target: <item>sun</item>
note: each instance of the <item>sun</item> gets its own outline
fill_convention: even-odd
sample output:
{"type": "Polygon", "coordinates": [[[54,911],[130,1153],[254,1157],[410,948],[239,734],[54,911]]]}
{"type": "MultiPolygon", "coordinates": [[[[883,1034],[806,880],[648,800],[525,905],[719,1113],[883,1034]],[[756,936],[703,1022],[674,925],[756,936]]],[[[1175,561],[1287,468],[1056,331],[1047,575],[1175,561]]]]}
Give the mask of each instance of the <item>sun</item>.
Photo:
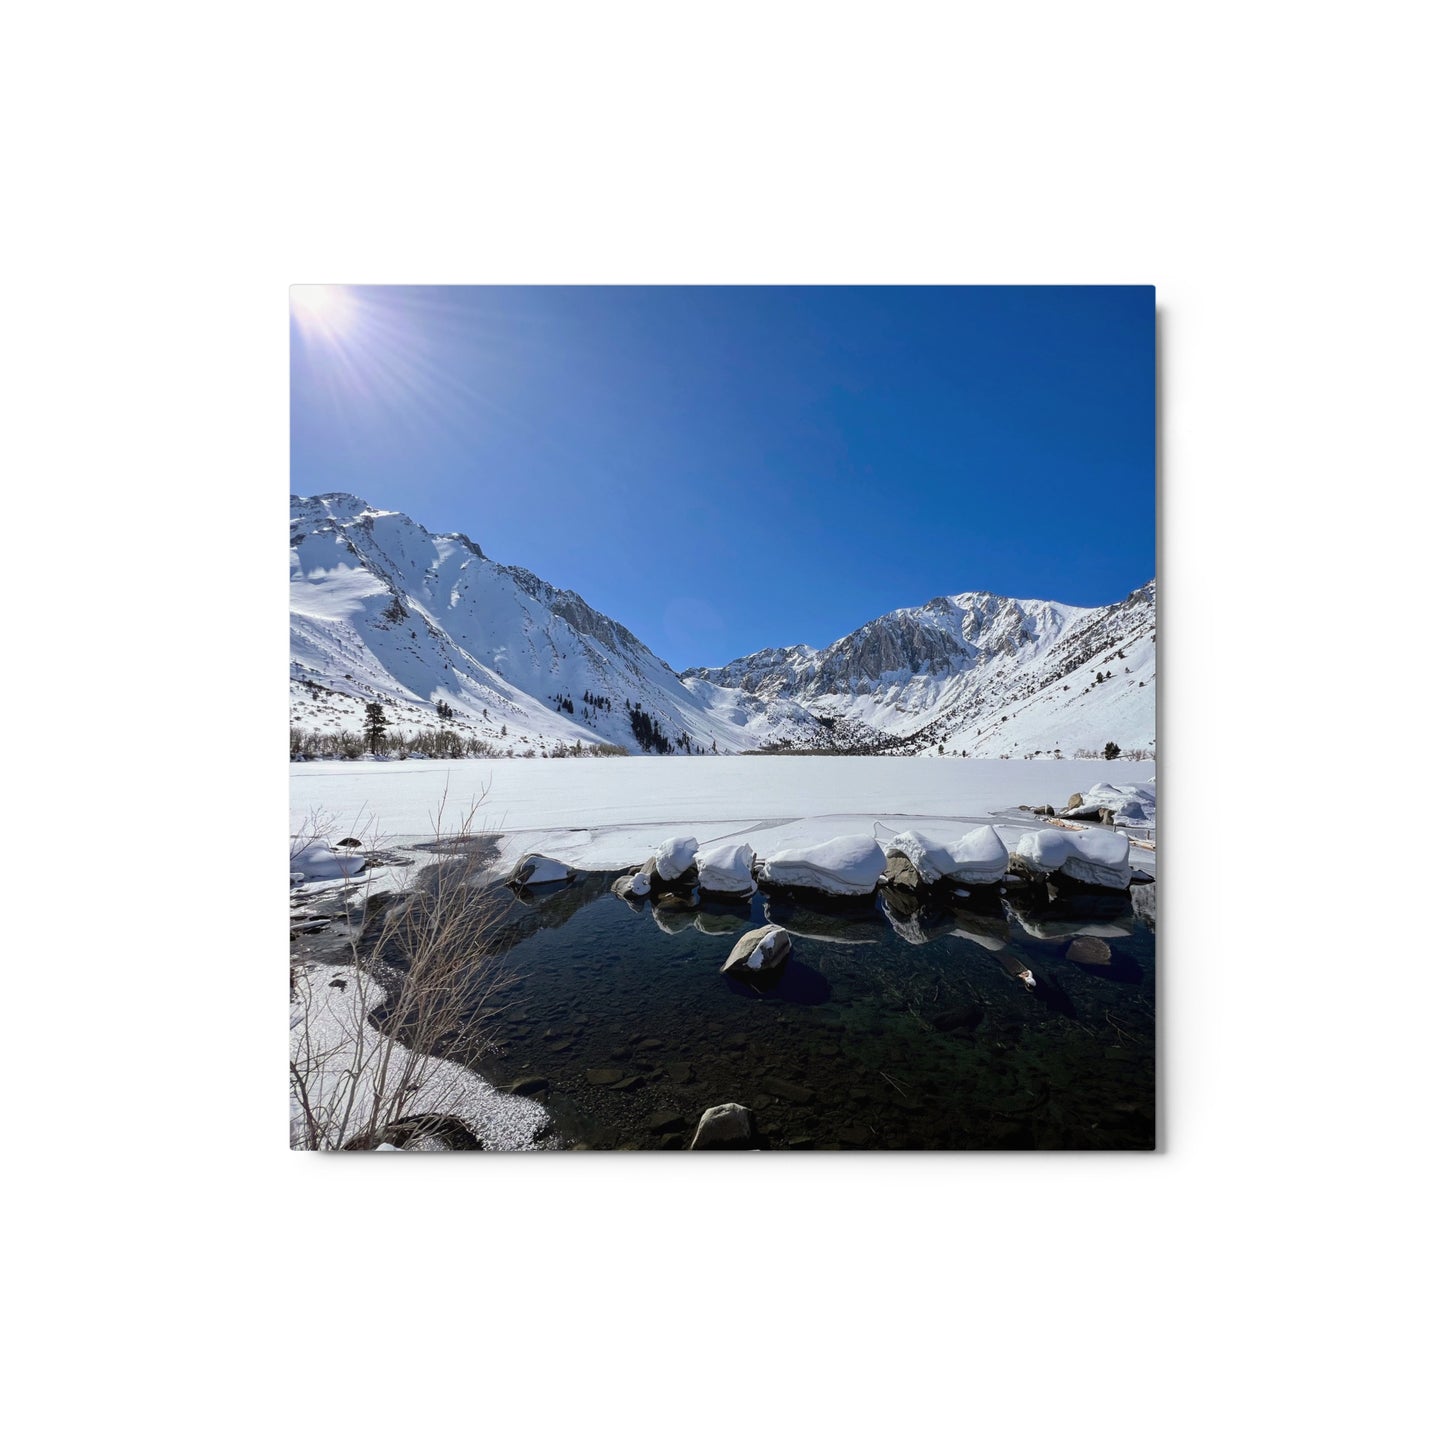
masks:
{"type": "Polygon", "coordinates": [[[300,327],[308,333],[335,336],[345,331],[356,309],[355,299],[347,286],[306,284],[291,286],[290,291],[290,304],[292,313],[300,327]]]}

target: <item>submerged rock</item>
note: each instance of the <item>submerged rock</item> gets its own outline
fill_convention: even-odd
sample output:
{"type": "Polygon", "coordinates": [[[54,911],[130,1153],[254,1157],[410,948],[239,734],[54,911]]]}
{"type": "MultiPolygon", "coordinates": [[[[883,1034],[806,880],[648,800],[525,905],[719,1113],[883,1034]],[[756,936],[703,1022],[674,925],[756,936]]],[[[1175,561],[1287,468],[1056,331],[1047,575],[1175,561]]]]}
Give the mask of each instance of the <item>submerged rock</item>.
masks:
{"type": "Polygon", "coordinates": [[[1109,945],[1102,938],[1091,935],[1082,935],[1073,939],[1069,944],[1064,957],[1071,962],[1092,965],[1107,965],[1113,956],[1109,945]]]}
{"type": "Polygon", "coordinates": [[[752,1146],[755,1132],[753,1112],[741,1104],[730,1102],[710,1108],[702,1115],[689,1149],[745,1149],[752,1146]]]}
{"type": "Polygon", "coordinates": [[[771,973],[783,967],[791,951],[791,940],[787,931],[780,926],[770,924],[747,932],[737,940],[721,970],[724,974],[754,975],[771,973]]]}

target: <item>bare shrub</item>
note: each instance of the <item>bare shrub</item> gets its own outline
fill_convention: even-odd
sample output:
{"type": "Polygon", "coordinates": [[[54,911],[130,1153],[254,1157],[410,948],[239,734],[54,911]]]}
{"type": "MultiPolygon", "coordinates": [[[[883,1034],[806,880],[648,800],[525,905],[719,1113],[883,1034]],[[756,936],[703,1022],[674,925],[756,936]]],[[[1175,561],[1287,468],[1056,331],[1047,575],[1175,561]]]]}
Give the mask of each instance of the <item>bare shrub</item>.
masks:
{"type": "Polygon", "coordinates": [[[376,1148],[390,1128],[411,1117],[469,1116],[491,1090],[467,1068],[494,1045],[488,1000],[514,980],[498,925],[504,905],[493,890],[476,886],[474,868],[486,841],[474,833],[475,805],[457,830],[445,831],[433,820],[438,863],[426,866],[411,890],[388,900],[363,889],[356,901],[364,924],[353,931],[349,958],[339,962],[293,965],[291,1042],[292,1146],[307,1150],[376,1148]]]}

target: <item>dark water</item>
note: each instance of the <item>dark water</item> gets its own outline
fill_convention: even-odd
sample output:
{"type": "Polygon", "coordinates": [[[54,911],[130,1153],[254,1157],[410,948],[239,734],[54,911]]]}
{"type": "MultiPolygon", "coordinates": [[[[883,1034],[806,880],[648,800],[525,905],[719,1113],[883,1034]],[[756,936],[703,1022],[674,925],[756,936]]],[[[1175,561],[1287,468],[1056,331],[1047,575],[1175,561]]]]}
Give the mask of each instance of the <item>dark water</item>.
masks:
{"type": "Polygon", "coordinates": [[[492,1002],[495,1049],[471,1064],[503,1087],[527,1077],[552,1113],[560,1140],[600,1148],[684,1148],[705,1108],[732,1100],[751,1107],[766,1148],[989,1149],[1151,1149],[1154,1142],[1155,945],[1151,891],[1117,899],[1087,896],[1029,908],[998,903],[974,913],[939,906],[911,915],[907,896],[887,893],[860,908],[822,909],[758,894],[742,905],[671,911],[637,910],[606,891],[613,875],[588,875],[548,897],[509,901],[510,967],[522,976],[492,1002]],[[767,922],[780,923],[792,932],[793,953],[777,987],[766,993],[719,974],[737,933],[767,922]],[[1112,956],[1104,967],[1069,963],[1064,951],[1081,930],[1105,934],[1112,956]],[[1029,968],[1038,983],[1030,992],[1016,975],[1029,968]]]}

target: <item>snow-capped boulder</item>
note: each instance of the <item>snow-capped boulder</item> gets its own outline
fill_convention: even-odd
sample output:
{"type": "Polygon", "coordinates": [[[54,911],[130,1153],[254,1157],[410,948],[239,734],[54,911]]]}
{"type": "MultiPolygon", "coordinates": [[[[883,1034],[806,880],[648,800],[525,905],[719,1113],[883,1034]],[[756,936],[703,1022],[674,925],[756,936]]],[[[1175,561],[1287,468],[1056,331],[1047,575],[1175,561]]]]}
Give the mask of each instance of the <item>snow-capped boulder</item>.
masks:
{"type": "Polygon", "coordinates": [[[1124,784],[1096,783],[1083,795],[1073,794],[1062,816],[1078,820],[1099,821],[1138,827],[1155,827],[1157,810],[1155,784],[1151,781],[1144,783],[1128,783],[1124,784]]]}
{"type": "Polygon", "coordinates": [[[819,844],[781,850],[763,862],[759,876],[761,881],[776,887],[804,888],[835,895],[854,896],[873,893],[886,866],[883,850],[870,835],[858,834],[838,837],[819,844]]]}
{"type": "Polygon", "coordinates": [[[532,887],[552,883],[567,882],[575,876],[575,872],[564,863],[541,854],[525,854],[514,866],[506,881],[514,887],[532,887]]]}
{"type": "Polygon", "coordinates": [[[943,882],[983,885],[1000,881],[1007,869],[1008,852],[992,826],[985,825],[952,842],[944,842],[915,829],[897,834],[888,846],[885,875],[889,881],[906,888],[936,885],[943,882]]]}
{"type": "Polygon", "coordinates": [[[746,843],[721,843],[699,851],[696,855],[699,888],[705,892],[739,895],[751,894],[755,888],[752,870],[755,862],[754,850],[746,843]]]}
{"type": "Polygon", "coordinates": [[[348,878],[355,875],[365,867],[365,858],[358,856],[337,853],[326,843],[315,843],[295,849],[290,855],[290,871],[293,883],[297,882],[297,874],[301,875],[300,881],[309,882],[326,879],[348,878]]]}
{"type": "Polygon", "coordinates": [[[1129,861],[1129,838],[1101,829],[1065,830],[1051,828],[1025,834],[1017,843],[1009,864],[1034,877],[1047,877],[1058,874],[1089,886],[1118,890],[1128,890],[1133,871],[1129,861]]]}
{"type": "Polygon", "coordinates": [[[642,871],[631,874],[625,874],[615,880],[610,889],[617,896],[627,902],[640,903],[647,898],[651,890],[648,878],[642,871]]]}
{"type": "Polygon", "coordinates": [[[787,931],[776,925],[766,925],[743,934],[734,945],[720,972],[745,976],[771,973],[782,967],[791,952],[791,941],[787,931]]]}
{"type": "Polygon", "coordinates": [[[694,1149],[744,1149],[752,1146],[754,1135],[754,1123],[751,1111],[738,1103],[727,1103],[709,1109],[703,1114],[689,1148],[694,1149]]]}
{"type": "Polygon", "coordinates": [[[651,856],[652,872],[664,883],[681,886],[693,886],[697,881],[697,866],[696,859],[698,844],[694,837],[678,836],[666,839],[654,849],[651,856]]]}

